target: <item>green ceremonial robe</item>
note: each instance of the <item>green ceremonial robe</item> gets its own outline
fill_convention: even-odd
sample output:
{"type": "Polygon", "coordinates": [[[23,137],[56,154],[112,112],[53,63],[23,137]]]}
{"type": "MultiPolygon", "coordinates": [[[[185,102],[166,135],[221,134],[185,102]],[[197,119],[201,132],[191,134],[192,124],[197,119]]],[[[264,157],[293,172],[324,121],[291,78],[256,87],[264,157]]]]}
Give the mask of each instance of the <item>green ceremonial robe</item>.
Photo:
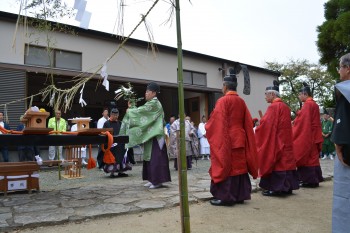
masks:
{"type": "Polygon", "coordinates": [[[137,107],[132,107],[128,109],[122,121],[122,125],[120,131],[120,135],[129,135],[129,142],[125,147],[131,148],[137,145],[143,144],[144,150],[143,159],[146,161],[150,161],[151,157],[152,145],[153,138],[156,137],[159,139],[164,136],[164,127],[165,123],[164,118],[164,112],[161,103],[156,97],[146,102],[143,106],[137,107]]]}

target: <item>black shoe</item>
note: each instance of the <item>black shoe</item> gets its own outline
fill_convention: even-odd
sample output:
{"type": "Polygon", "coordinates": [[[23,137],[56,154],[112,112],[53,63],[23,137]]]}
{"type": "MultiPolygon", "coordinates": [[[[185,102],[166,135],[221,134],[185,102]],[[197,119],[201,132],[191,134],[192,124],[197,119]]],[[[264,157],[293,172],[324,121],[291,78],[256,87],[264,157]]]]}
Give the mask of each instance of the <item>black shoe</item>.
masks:
{"type": "Polygon", "coordinates": [[[281,194],[281,192],[266,190],[264,191],[262,191],[262,195],[267,196],[280,196],[281,194]]]}
{"type": "Polygon", "coordinates": [[[235,204],[234,202],[225,202],[221,200],[217,199],[212,199],[211,201],[210,199],[210,204],[217,206],[231,206],[235,204]]]}
{"type": "Polygon", "coordinates": [[[282,191],[281,193],[285,195],[291,195],[293,193],[292,190],[287,190],[289,191],[282,191]]]}
{"type": "Polygon", "coordinates": [[[128,174],[124,173],[118,173],[118,177],[128,177],[128,174]]]}

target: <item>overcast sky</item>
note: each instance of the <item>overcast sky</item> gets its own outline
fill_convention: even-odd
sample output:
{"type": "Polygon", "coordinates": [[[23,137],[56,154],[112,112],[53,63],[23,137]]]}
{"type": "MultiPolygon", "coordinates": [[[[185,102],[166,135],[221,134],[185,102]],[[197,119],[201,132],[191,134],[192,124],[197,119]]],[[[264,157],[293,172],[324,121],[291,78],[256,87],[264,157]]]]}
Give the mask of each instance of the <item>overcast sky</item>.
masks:
{"type": "MultiPolygon", "coordinates": [[[[287,62],[291,59],[306,59],[314,63],[318,63],[319,57],[316,44],[317,36],[316,28],[324,22],[324,4],[327,0],[191,0],[191,4],[186,0],[180,0],[182,39],[183,49],[222,58],[261,67],[265,66],[265,61],[276,61],[282,63],[287,62]]],[[[86,11],[92,13],[89,25],[89,29],[113,33],[119,32],[114,28],[118,13],[117,0],[87,0],[86,11]]],[[[172,26],[162,24],[169,15],[168,6],[162,0],[152,12],[148,21],[151,25],[154,37],[156,43],[174,47],[177,46],[175,19],[172,26]]],[[[124,34],[128,35],[138,22],[141,14],[146,12],[153,1],[143,0],[129,0],[125,9],[125,29],[124,34]]],[[[0,10],[18,13],[18,1],[12,0],[0,0],[0,10]]],[[[132,37],[133,38],[148,41],[144,27],[140,27],[132,37]]],[[[81,23],[72,19],[64,22],[78,27],[81,23]]],[[[65,0],[73,6],[75,0],[65,0]]]]}

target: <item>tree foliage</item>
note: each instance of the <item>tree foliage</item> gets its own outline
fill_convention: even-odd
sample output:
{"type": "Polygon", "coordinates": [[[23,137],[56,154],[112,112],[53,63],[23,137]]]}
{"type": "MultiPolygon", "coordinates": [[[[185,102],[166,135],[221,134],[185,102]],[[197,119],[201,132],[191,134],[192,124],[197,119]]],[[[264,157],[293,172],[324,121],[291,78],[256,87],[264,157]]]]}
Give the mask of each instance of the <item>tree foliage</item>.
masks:
{"type": "Polygon", "coordinates": [[[313,97],[318,104],[323,107],[333,107],[335,103],[334,104],[333,91],[333,87],[335,83],[335,80],[325,68],[319,65],[310,63],[306,60],[291,60],[287,63],[283,64],[275,62],[266,62],[267,65],[266,68],[282,73],[279,78],[281,97],[286,104],[291,108],[292,112],[296,113],[297,110],[301,108],[302,104],[298,97],[299,91],[302,87],[302,83],[305,82],[309,84],[313,97]]]}
{"type": "Polygon", "coordinates": [[[338,65],[340,57],[345,54],[350,52],[350,0],[330,0],[324,4],[325,13],[324,14],[326,21],[321,25],[317,27],[318,36],[317,45],[321,56],[320,61],[321,65],[326,65],[328,70],[334,77],[338,78],[339,76],[336,70],[336,68],[338,65]]]}
{"type": "Polygon", "coordinates": [[[73,8],[68,7],[68,6],[64,1],[60,0],[31,0],[25,3],[27,4],[23,6],[24,10],[28,10],[31,15],[33,15],[34,18],[46,20],[55,19],[59,20],[67,16],[69,17],[73,16],[73,8]]]}

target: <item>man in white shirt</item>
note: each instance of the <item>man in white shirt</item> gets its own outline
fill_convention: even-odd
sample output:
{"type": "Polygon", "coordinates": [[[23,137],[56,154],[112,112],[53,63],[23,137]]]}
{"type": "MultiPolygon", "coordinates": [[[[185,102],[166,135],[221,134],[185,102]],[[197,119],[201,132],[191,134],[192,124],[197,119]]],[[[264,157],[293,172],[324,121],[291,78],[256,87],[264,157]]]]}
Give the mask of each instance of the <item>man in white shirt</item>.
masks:
{"type": "Polygon", "coordinates": [[[208,141],[206,137],[206,131],[205,127],[207,120],[205,116],[203,114],[202,118],[202,122],[199,124],[198,129],[198,136],[200,139],[200,153],[202,156],[202,160],[207,159],[209,159],[210,153],[210,146],[208,141]]]}
{"type": "Polygon", "coordinates": [[[108,115],[109,113],[107,109],[105,109],[102,113],[103,116],[98,120],[97,124],[97,128],[102,129],[105,122],[109,119],[108,115]]]}

